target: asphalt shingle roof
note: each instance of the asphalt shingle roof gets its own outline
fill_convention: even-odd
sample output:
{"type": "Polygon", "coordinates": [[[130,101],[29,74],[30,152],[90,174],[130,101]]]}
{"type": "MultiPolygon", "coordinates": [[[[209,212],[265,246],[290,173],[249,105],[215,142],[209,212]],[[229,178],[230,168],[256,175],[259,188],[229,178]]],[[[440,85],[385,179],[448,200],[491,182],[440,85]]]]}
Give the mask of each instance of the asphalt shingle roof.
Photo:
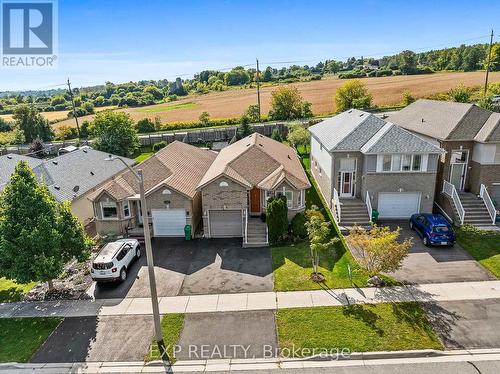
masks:
{"type": "Polygon", "coordinates": [[[276,182],[281,181],[284,177],[295,189],[304,189],[310,187],[310,183],[294,150],[290,147],[260,134],[255,133],[240,140],[221,150],[213,163],[198,185],[198,189],[215,179],[224,175],[250,188],[256,186],[267,189],[271,189],[275,187],[272,181],[276,182]],[[282,178],[272,178],[279,174],[282,178]]]}
{"type": "MultiPolygon", "coordinates": [[[[48,160],[42,160],[30,157],[11,154],[0,157],[0,181],[4,184],[8,182],[13,171],[18,162],[22,160],[26,161],[33,170],[40,180],[47,184],[50,192],[55,196],[58,201],[72,200],[84,194],[103,183],[116,174],[122,171],[125,167],[120,161],[111,162],[105,161],[109,154],[87,147],[83,147],[72,152],[64,154],[48,160]]],[[[130,165],[134,165],[134,160],[123,158],[130,165]]]]}
{"type": "Polygon", "coordinates": [[[322,144],[329,152],[342,151],[359,151],[363,153],[401,153],[408,152],[441,153],[441,149],[418,136],[392,123],[386,121],[371,114],[357,110],[349,110],[334,117],[325,120],[316,125],[310,127],[309,130],[322,144]]]}
{"type": "Polygon", "coordinates": [[[496,142],[500,142],[500,113],[493,112],[485,123],[484,125],[475,137],[474,140],[480,142],[489,142],[487,141],[496,142]]]}
{"type": "Polygon", "coordinates": [[[349,151],[358,150],[378,131],[384,126],[385,122],[369,113],[355,109],[352,109],[334,116],[308,128],[313,136],[317,138],[328,151],[339,150],[344,150],[349,151]]]}
{"type": "MultiPolygon", "coordinates": [[[[216,157],[216,153],[209,150],[202,149],[179,141],[174,141],[140,164],[134,167],[135,170],[143,169],[144,185],[146,193],[147,193],[159,186],[164,185],[169,187],[192,199],[196,193],[196,187],[203,176],[216,157]]],[[[135,177],[131,172],[127,170],[114,178],[88,196],[90,200],[94,200],[104,192],[119,201],[135,195],[139,193],[139,186],[135,177]]]]}
{"type": "MultiPolygon", "coordinates": [[[[475,136],[480,132],[491,115],[491,111],[481,108],[473,104],[444,101],[420,99],[401,110],[390,114],[386,119],[411,131],[442,140],[474,140],[475,136]]],[[[483,133],[483,137],[488,136],[483,133]]]]}

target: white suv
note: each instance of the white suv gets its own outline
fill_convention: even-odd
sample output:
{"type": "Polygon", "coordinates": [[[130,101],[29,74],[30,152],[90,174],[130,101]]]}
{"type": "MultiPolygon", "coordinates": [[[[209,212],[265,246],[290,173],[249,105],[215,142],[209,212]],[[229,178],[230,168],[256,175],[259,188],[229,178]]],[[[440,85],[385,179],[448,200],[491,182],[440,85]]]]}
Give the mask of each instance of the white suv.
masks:
{"type": "Polygon", "coordinates": [[[92,279],[97,282],[114,281],[125,281],[127,277],[127,270],[134,259],[138,259],[141,255],[139,242],[135,239],[121,239],[114,242],[110,242],[103,247],[94,259],[92,263],[91,274],[92,279]]]}

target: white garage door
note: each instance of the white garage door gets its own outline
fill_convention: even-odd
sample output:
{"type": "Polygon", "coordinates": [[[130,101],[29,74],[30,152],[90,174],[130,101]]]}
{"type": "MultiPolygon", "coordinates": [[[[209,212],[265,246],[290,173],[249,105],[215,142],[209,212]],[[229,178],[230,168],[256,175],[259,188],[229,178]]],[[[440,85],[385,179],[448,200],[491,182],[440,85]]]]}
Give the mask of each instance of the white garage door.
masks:
{"type": "Polygon", "coordinates": [[[419,212],[420,200],[421,193],[379,193],[378,206],[378,210],[380,214],[380,218],[409,218],[413,214],[419,212]]]}
{"type": "Polygon", "coordinates": [[[152,209],[151,212],[152,216],[153,230],[154,236],[158,237],[161,236],[166,236],[179,237],[184,236],[184,228],[186,224],[186,214],[185,209],[152,209]]]}
{"type": "Polygon", "coordinates": [[[209,210],[210,236],[213,238],[236,237],[242,237],[242,210],[209,210]]]}

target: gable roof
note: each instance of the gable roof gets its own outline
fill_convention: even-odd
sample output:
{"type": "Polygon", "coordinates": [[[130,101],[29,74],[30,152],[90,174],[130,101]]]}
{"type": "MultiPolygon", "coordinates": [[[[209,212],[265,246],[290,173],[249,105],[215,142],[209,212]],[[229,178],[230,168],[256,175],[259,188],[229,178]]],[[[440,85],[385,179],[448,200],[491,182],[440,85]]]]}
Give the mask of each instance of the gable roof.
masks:
{"type": "MultiPolygon", "coordinates": [[[[68,153],[46,160],[42,160],[30,157],[11,154],[0,157],[0,183],[4,185],[9,181],[11,175],[19,161],[26,161],[40,180],[47,184],[49,191],[55,196],[56,200],[61,201],[67,200],[71,201],[83,195],[89,191],[103,183],[114,175],[122,171],[126,167],[120,162],[106,162],[105,159],[109,156],[107,153],[96,150],[89,147],[82,147],[72,152],[68,153]]],[[[124,158],[127,164],[134,165],[134,160],[124,158]]],[[[0,188],[4,187],[0,184],[0,188]]]]}
{"type": "Polygon", "coordinates": [[[406,130],[392,123],[383,120],[371,114],[358,110],[349,110],[338,115],[323,121],[316,125],[310,127],[309,130],[313,135],[329,152],[342,151],[359,151],[366,154],[389,153],[411,153],[415,152],[432,153],[441,153],[442,150],[429,142],[406,130]]]}
{"type": "Polygon", "coordinates": [[[474,140],[480,142],[500,142],[500,113],[493,112],[480,130],[475,137],[474,140]]]}
{"type": "MultiPolygon", "coordinates": [[[[213,151],[206,150],[178,141],[174,141],[140,164],[134,166],[134,170],[143,170],[144,184],[146,194],[150,193],[161,186],[165,186],[174,190],[184,195],[189,198],[193,198],[196,192],[196,187],[203,176],[217,155],[213,151]]],[[[126,170],[98,189],[88,197],[91,200],[96,200],[101,194],[105,193],[117,200],[122,200],[133,196],[139,194],[139,186],[135,177],[130,170],[126,170]]]]}
{"type": "Polygon", "coordinates": [[[328,151],[351,151],[358,150],[375,134],[384,126],[385,121],[373,115],[363,111],[355,109],[351,109],[324,120],[317,124],[312,126],[308,129],[315,138],[319,140],[328,151]]]}
{"type": "Polygon", "coordinates": [[[434,100],[420,99],[399,111],[390,114],[387,119],[394,123],[411,131],[415,132],[441,140],[473,140],[482,129],[492,113],[491,111],[481,108],[473,104],[434,100]]]}
{"type": "Polygon", "coordinates": [[[304,189],[310,187],[310,183],[294,150],[288,146],[258,133],[254,133],[221,150],[213,163],[198,185],[199,189],[221,176],[225,176],[248,188],[256,186],[265,189],[272,189],[284,179],[296,189],[304,189]]]}

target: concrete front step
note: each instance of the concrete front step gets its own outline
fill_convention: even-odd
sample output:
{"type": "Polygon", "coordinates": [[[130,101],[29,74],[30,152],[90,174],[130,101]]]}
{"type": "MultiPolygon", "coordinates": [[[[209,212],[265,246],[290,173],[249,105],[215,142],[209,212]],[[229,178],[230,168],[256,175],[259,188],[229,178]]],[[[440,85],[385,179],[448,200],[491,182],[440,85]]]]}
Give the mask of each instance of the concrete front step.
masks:
{"type": "Polygon", "coordinates": [[[246,242],[248,243],[243,243],[243,247],[246,248],[256,248],[267,247],[269,246],[268,243],[264,242],[246,242]]]}

